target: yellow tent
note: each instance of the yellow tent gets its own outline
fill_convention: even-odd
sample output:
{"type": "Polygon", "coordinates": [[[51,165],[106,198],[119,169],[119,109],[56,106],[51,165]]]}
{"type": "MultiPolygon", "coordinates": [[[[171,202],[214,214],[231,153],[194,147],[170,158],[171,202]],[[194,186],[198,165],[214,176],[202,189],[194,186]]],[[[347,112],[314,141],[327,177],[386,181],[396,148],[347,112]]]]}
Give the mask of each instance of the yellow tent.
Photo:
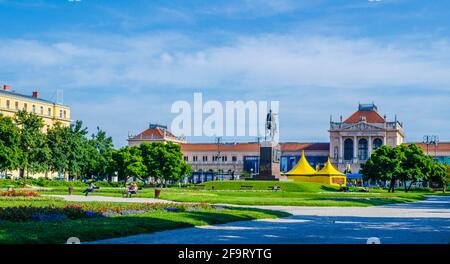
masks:
{"type": "Polygon", "coordinates": [[[302,151],[302,154],[300,159],[296,166],[291,170],[290,171],[285,173],[285,175],[290,176],[310,176],[316,173],[316,169],[315,171],[308,162],[304,154],[304,151],[302,151]]]}
{"type": "Polygon", "coordinates": [[[290,179],[297,182],[314,182],[318,183],[329,184],[339,186],[346,186],[346,176],[338,170],[334,168],[329,159],[321,170],[317,171],[313,169],[306,159],[303,150],[302,155],[299,161],[295,167],[291,170],[284,174],[290,179]]]}
{"type": "Polygon", "coordinates": [[[329,184],[333,185],[346,186],[346,175],[342,173],[338,170],[334,168],[329,159],[328,159],[326,163],[322,169],[318,171],[315,175],[320,177],[321,176],[325,176],[329,178],[329,184]]]}

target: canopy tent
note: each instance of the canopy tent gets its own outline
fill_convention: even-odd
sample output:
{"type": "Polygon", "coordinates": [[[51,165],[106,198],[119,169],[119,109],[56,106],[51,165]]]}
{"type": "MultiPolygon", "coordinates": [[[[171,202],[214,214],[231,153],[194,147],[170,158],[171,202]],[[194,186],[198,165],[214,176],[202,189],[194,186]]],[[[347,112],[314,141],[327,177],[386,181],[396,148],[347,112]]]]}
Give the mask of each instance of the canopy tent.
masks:
{"type": "Polygon", "coordinates": [[[285,173],[285,175],[290,176],[310,176],[316,173],[316,171],[308,162],[305,156],[304,151],[302,151],[302,154],[300,159],[296,166],[291,170],[290,171],[285,173]]]}
{"type": "Polygon", "coordinates": [[[346,175],[342,173],[338,170],[334,168],[329,159],[328,159],[323,168],[316,173],[317,176],[344,176],[346,175]]]}

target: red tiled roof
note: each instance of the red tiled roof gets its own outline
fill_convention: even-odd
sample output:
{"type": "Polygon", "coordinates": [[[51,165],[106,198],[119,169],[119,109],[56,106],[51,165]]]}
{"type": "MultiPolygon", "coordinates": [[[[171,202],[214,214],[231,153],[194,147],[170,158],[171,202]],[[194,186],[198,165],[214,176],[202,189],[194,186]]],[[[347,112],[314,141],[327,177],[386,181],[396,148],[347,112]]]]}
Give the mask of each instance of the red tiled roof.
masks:
{"type": "Polygon", "coordinates": [[[384,118],[379,115],[378,112],[374,111],[360,110],[354,113],[343,122],[346,123],[357,123],[361,120],[361,116],[365,116],[367,123],[383,123],[385,122],[384,118]]]}
{"type": "Polygon", "coordinates": [[[281,143],[281,150],[284,152],[292,152],[304,150],[329,150],[329,143],[281,143]]]}
{"type": "MultiPolygon", "coordinates": [[[[442,143],[438,143],[437,147],[436,147],[432,145],[428,146],[428,149],[430,156],[435,150],[440,151],[450,151],[450,142],[440,142],[442,143]]],[[[415,144],[420,147],[426,152],[427,148],[427,145],[423,143],[420,143],[413,142],[409,143],[405,143],[406,145],[415,144]]]]}
{"type": "Polygon", "coordinates": [[[164,130],[157,128],[151,128],[147,129],[135,136],[129,139],[132,140],[137,140],[149,138],[156,139],[163,139],[164,137],[164,133],[166,133],[166,137],[175,138],[176,138],[172,133],[166,130],[165,132],[164,130]]]}
{"type": "MultiPolygon", "coordinates": [[[[312,150],[329,150],[329,143],[280,143],[281,149],[283,151],[289,151],[312,150]]],[[[219,147],[220,151],[238,151],[259,152],[259,143],[238,143],[234,144],[232,143],[230,144],[220,144],[219,147]]],[[[218,151],[218,145],[214,143],[188,143],[186,144],[182,144],[181,147],[182,151],[218,151]]]]}

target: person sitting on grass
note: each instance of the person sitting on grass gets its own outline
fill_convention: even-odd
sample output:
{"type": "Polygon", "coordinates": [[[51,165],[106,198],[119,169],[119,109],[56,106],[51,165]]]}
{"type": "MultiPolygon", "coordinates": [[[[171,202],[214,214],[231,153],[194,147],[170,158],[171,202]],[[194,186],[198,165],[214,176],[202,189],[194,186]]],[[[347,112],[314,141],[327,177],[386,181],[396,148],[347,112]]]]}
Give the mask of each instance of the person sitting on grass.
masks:
{"type": "Polygon", "coordinates": [[[87,189],[86,189],[82,192],[86,195],[84,196],[88,196],[88,193],[93,192],[94,192],[94,190],[96,187],[94,183],[92,181],[90,185],[87,189]]]}

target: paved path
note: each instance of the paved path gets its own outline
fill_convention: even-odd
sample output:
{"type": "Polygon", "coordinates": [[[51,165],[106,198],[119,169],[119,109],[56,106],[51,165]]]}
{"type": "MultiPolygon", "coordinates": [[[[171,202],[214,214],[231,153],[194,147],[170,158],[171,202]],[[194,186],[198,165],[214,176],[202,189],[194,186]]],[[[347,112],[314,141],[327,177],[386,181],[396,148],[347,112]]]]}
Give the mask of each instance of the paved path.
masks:
{"type": "Polygon", "coordinates": [[[49,196],[62,198],[67,201],[78,202],[119,202],[140,203],[176,203],[176,202],[165,200],[150,198],[135,198],[117,197],[99,196],[91,195],[87,196],[81,195],[47,195],[49,196]]]}
{"type": "Polygon", "coordinates": [[[334,244],[351,243],[364,244],[369,237],[378,237],[382,243],[439,243],[446,244],[450,243],[450,196],[434,196],[425,201],[411,203],[372,207],[305,207],[283,206],[258,206],[256,207],[286,211],[294,215],[286,218],[245,221],[218,225],[194,227],[126,237],[94,242],[103,244],[114,243],[147,243],[151,244],[182,243],[192,244],[203,243],[209,244],[232,243],[264,243],[273,244],[280,243],[325,244],[329,243],[334,244]]]}

